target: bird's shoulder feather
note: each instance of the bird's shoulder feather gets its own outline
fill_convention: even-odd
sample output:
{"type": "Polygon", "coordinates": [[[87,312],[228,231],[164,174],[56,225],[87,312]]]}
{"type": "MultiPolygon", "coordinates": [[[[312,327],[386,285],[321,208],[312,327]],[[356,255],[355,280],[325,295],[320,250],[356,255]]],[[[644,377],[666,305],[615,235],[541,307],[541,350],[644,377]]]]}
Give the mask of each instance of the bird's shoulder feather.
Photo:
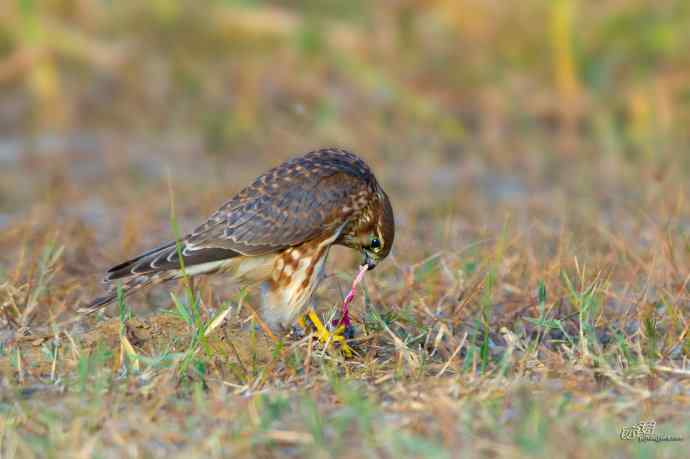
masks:
{"type": "Polygon", "coordinates": [[[340,227],[350,218],[365,207],[375,188],[375,179],[369,177],[370,172],[358,170],[349,163],[335,161],[331,158],[321,158],[317,161],[308,161],[308,156],[295,161],[285,163],[261,176],[224,205],[186,238],[186,252],[212,247],[233,250],[245,255],[259,255],[283,249],[329,233],[340,227]]]}

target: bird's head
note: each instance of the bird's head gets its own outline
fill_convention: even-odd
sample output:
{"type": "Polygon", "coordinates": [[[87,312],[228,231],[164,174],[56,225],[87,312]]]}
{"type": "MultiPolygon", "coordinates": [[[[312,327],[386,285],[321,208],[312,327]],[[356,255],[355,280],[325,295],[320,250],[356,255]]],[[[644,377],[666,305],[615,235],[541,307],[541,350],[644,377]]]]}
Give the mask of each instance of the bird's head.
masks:
{"type": "Polygon", "coordinates": [[[392,248],[395,236],[395,221],[392,207],[388,197],[383,191],[380,191],[378,205],[374,207],[373,218],[371,218],[372,224],[365,227],[363,232],[358,239],[361,251],[363,255],[363,262],[371,271],[381,261],[386,258],[392,248]]]}

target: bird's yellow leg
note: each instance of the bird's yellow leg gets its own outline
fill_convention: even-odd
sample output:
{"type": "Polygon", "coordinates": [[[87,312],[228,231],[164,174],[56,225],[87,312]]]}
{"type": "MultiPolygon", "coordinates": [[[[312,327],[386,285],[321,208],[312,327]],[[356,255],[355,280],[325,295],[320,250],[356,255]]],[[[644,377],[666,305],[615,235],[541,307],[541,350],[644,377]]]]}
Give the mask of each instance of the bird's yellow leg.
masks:
{"type": "Polygon", "coordinates": [[[339,325],[335,330],[328,330],[327,328],[322,322],[314,310],[310,309],[306,316],[300,318],[299,322],[302,327],[306,329],[308,321],[314,326],[316,335],[320,342],[327,348],[330,343],[338,343],[341,351],[345,356],[350,357],[353,355],[353,351],[347,343],[345,338],[343,335],[345,328],[343,325],[339,325]]]}

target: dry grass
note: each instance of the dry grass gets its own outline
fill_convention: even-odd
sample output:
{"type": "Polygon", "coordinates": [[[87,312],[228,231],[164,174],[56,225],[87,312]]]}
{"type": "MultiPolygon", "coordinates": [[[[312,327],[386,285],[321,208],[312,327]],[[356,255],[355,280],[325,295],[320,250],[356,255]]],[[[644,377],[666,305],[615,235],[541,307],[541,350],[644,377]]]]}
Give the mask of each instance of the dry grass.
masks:
{"type": "MultiPolygon", "coordinates": [[[[563,0],[502,9],[489,2],[436,2],[428,10],[410,1],[382,5],[298,2],[291,8],[260,2],[208,2],[213,14],[200,14],[189,2],[117,2],[53,2],[41,8],[28,1],[0,5],[0,128],[5,137],[0,144],[0,458],[10,457],[683,457],[690,437],[690,191],[687,22],[690,12],[682,1],[656,7],[654,2],[574,2],[563,0]],[[303,339],[269,340],[252,317],[256,297],[214,277],[196,282],[194,299],[178,284],[133,297],[97,317],[79,318],[74,309],[99,292],[100,273],[110,264],[172,236],[168,179],[172,183],[179,226],[187,231],[258,173],[289,156],[332,143],[349,147],[366,157],[393,199],[398,225],[397,243],[390,258],[367,276],[354,304],[357,358],[346,360],[303,339]],[[658,432],[686,438],[683,442],[646,443],[620,440],[621,427],[656,419],[658,432]]],[[[331,254],[330,275],[319,294],[320,313],[333,314],[356,270],[356,258],[343,248],[331,254]]]]}

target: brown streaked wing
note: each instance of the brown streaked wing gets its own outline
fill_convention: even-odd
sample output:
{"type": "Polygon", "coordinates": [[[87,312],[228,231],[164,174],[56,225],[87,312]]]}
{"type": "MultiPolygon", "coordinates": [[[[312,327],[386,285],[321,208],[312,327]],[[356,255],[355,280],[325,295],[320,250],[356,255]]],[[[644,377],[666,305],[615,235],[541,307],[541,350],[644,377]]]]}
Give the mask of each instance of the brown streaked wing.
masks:
{"type": "Polygon", "coordinates": [[[214,248],[230,249],[245,255],[261,255],[299,244],[318,236],[335,230],[348,220],[353,213],[363,209],[362,193],[369,193],[370,185],[366,180],[347,173],[334,171],[330,168],[301,168],[297,166],[278,168],[261,177],[224,206],[205,223],[186,238],[185,254],[201,249],[214,248]]]}

